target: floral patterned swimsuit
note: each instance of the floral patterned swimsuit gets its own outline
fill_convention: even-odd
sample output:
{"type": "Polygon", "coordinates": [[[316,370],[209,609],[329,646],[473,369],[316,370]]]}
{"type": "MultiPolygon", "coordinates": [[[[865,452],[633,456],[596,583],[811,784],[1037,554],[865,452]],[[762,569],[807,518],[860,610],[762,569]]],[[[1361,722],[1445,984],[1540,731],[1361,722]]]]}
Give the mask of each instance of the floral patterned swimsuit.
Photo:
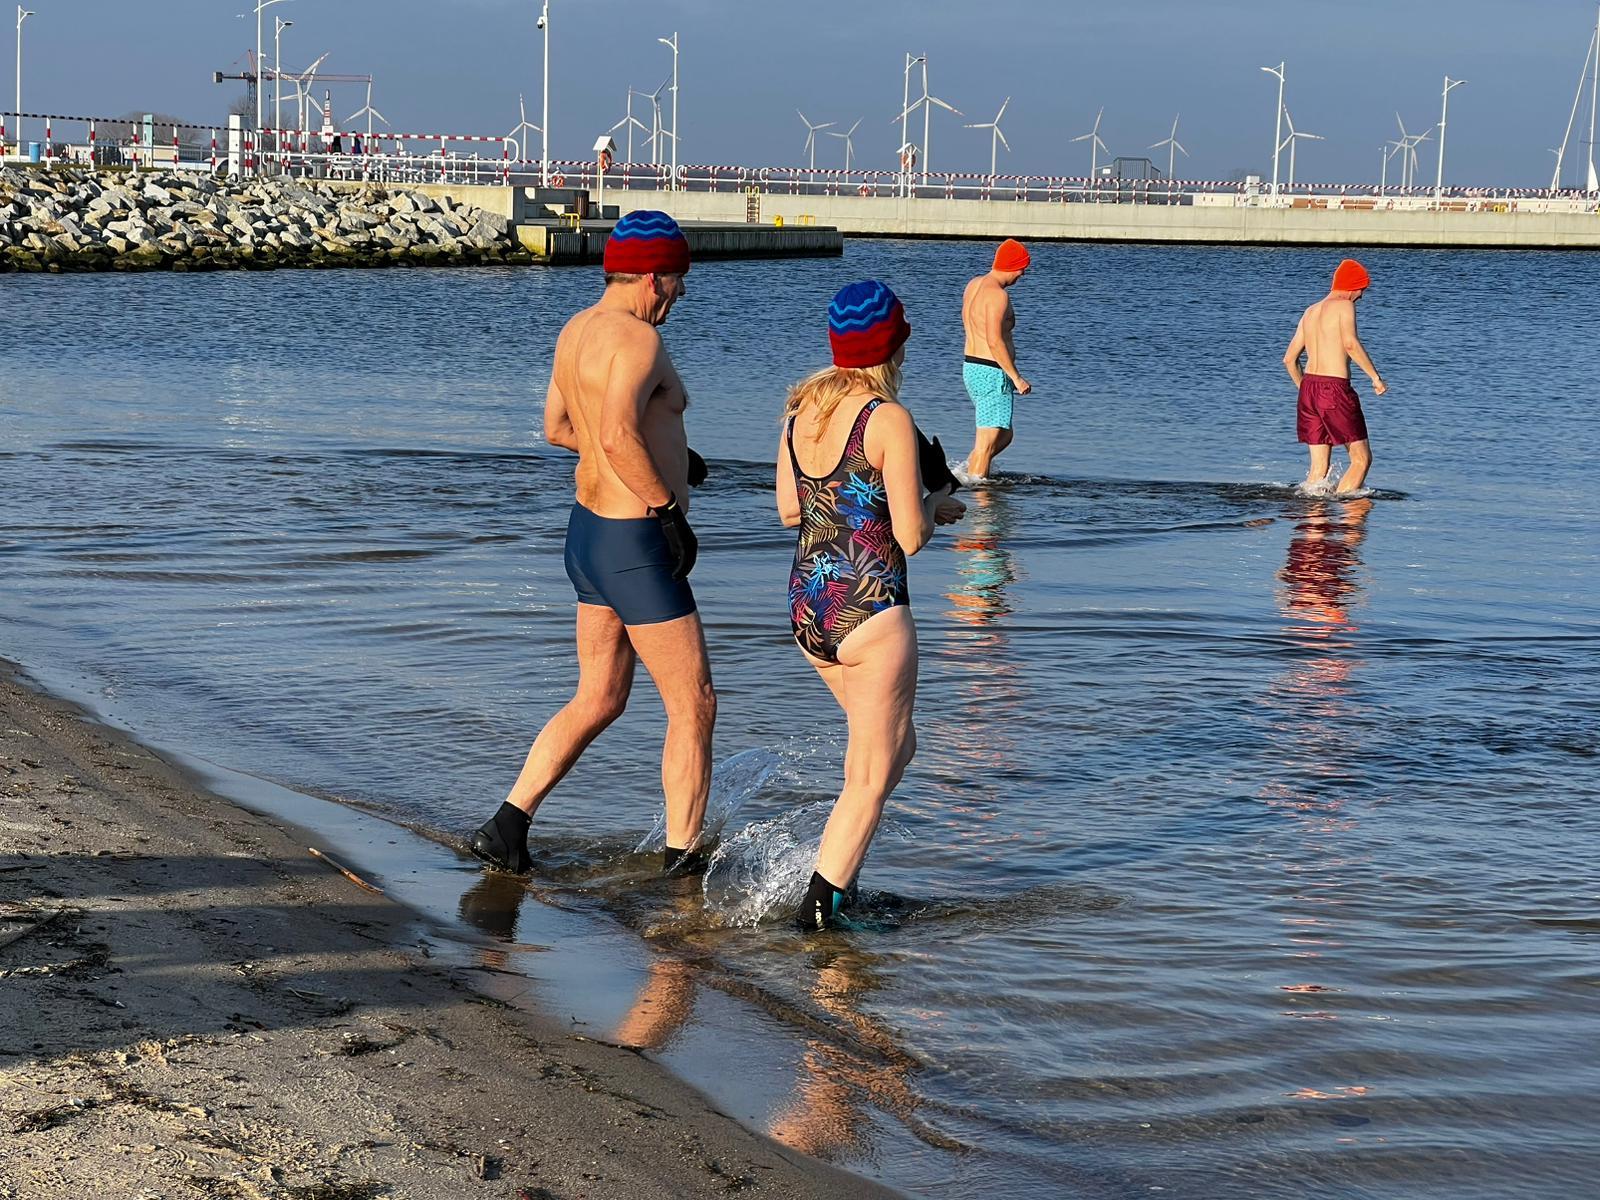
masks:
{"type": "Polygon", "coordinates": [[[855,420],[839,463],[830,475],[820,478],[804,474],[794,450],[794,419],[790,421],[786,437],[802,512],[789,589],[792,628],[795,641],[813,656],[836,664],[839,646],[852,631],[876,613],[909,603],[906,557],[894,537],[882,471],[869,464],[864,445],[869,418],[884,400],[875,398],[864,405],[855,420]]]}

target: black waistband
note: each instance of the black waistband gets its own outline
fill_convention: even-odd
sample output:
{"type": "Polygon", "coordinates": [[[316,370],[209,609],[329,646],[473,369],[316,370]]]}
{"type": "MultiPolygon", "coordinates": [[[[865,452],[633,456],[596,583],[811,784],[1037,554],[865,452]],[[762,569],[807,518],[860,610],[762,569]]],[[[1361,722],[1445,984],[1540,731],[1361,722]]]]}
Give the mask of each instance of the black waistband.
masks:
{"type": "Polygon", "coordinates": [[[993,367],[1000,370],[1000,364],[993,360],[972,355],[964,355],[964,362],[971,364],[993,367]]]}

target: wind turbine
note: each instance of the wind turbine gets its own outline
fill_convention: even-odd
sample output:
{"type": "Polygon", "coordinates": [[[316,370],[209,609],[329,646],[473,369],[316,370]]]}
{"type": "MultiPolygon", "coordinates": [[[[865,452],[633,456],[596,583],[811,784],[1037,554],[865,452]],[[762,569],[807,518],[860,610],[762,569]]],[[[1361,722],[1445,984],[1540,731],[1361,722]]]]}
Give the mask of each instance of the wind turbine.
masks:
{"type": "Polygon", "coordinates": [[[292,75],[286,72],[285,77],[295,86],[297,111],[297,130],[304,133],[306,117],[306,105],[308,98],[312,107],[317,107],[316,102],[309,94],[314,83],[316,72],[331,52],[326,52],[314,61],[307,70],[297,75],[292,75]]]}
{"type": "Polygon", "coordinates": [[[818,131],[831,128],[836,122],[817,124],[811,123],[805,115],[797,109],[797,114],[809,130],[803,147],[804,151],[809,153],[809,169],[815,171],[815,135],[818,131]]]}
{"type": "Polygon", "coordinates": [[[843,139],[845,143],[845,156],[844,169],[847,173],[850,169],[853,155],[853,147],[852,136],[861,123],[859,118],[848,130],[842,133],[835,131],[831,131],[825,135],[843,139]]]}
{"type": "Polygon", "coordinates": [[[1416,146],[1431,139],[1431,133],[1413,135],[1407,133],[1400,114],[1396,112],[1397,125],[1401,134],[1402,188],[1408,188],[1412,186],[1418,163],[1418,157],[1416,153],[1416,146]]]}
{"type": "Polygon", "coordinates": [[[662,132],[661,118],[662,114],[660,97],[662,92],[671,82],[670,75],[653,93],[636,93],[651,100],[653,111],[653,116],[650,141],[651,147],[651,160],[653,164],[659,164],[660,160],[659,143],[662,132]]]}
{"type": "Polygon", "coordinates": [[[373,117],[387,125],[390,124],[385,117],[372,106],[372,83],[369,79],[367,86],[366,102],[363,107],[346,119],[346,123],[352,122],[364,115],[367,117],[367,140],[370,144],[373,130],[372,125],[373,117]]]}
{"type": "Polygon", "coordinates": [[[988,128],[992,130],[991,143],[991,170],[990,174],[991,186],[996,173],[997,155],[997,146],[1003,143],[1010,153],[1009,143],[1005,138],[999,124],[1008,105],[1010,97],[1008,96],[1003,102],[994,120],[988,123],[972,123],[964,126],[968,128],[988,128]]]}
{"type": "Polygon", "coordinates": [[[630,87],[627,92],[625,117],[606,132],[612,133],[620,129],[627,128],[627,156],[625,161],[633,162],[634,132],[635,127],[643,134],[649,133],[649,129],[632,114],[632,101],[635,96],[642,96],[648,98],[648,94],[630,87]]]}
{"type": "Polygon", "coordinates": [[[1155,149],[1166,145],[1169,149],[1169,167],[1167,175],[1169,182],[1174,178],[1175,152],[1181,152],[1188,156],[1188,151],[1177,141],[1176,136],[1180,114],[1175,116],[1171,131],[1168,138],[1153,144],[1147,148],[1155,149]]]}
{"type": "Polygon", "coordinates": [[[908,60],[907,68],[909,81],[909,67],[915,62],[920,62],[922,69],[922,95],[906,105],[898,119],[903,125],[915,109],[921,107],[924,119],[924,139],[921,147],[922,163],[922,184],[926,186],[930,163],[930,116],[932,106],[937,105],[956,115],[964,115],[961,111],[942,99],[930,94],[928,82],[928,66],[925,54],[918,60],[908,60]]]}
{"type": "Polygon", "coordinates": [[[1382,171],[1380,183],[1380,196],[1386,191],[1387,181],[1387,167],[1391,158],[1400,153],[1406,148],[1406,142],[1398,140],[1384,142],[1381,148],[1383,152],[1382,165],[1382,171]]]}
{"type": "Polygon", "coordinates": [[[1104,143],[1099,137],[1098,132],[1103,114],[1103,105],[1097,113],[1092,129],[1088,133],[1069,139],[1073,142],[1091,140],[1091,181],[1098,176],[1098,152],[1107,149],[1104,143]]]}
{"type": "Polygon", "coordinates": [[[1325,140],[1324,136],[1296,130],[1293,124],[1290,112],[1285,105],[1283,116],[1289,130],[1289,134],[1285,142],[1289,151],[1289,161],[1287,186],[1292,189],[1294,185],[1295,177],[1296,145],[1299,140],[1325,140]]]}
{"type": "Polygon", "coordinates": [[[528,161],[527,154],[526,135],[527,131],[543,133],[539,125],[529,122],[526,117],[524,94],[519,93],[519,122],[506,136],[518,140],[519,146],[519,161],[524,163],[528,161]]]}

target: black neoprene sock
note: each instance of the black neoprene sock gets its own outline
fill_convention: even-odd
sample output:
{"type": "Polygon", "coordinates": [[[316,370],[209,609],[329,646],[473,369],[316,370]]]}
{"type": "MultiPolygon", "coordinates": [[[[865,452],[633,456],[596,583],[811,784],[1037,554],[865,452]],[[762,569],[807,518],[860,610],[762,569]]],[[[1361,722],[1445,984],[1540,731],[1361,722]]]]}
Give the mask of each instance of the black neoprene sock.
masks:
{"type": "Polygon", "coordinates": [[[525,844],[532,817],[511,803],[504,801],[493,817],[480,828],[472,842],[473,853],[481,859],[501,869],[524,875],[530,870],[532,862],[525,844]]]}
{"type": "Polygon", "coordinates": [[[676,869],[679,874],[688,874],[703,870],[709,860],[709,855],[705,850],[699,849],[693,850],[685,848],[681,849],[668,846],[663,850],[662,873],[672,873],[676,869]]]}
{"type": "Polygon", "coordinates": [[[530,815],[506,800],[494,814],[493,822],[500,835],[508,845],[524,843],[531,824],[530,815]]]}
{"type": "Polygon", "coordinates": [[[824,930],[834,926],[842,908],[854,898],[855,891],[854,887],[842,889],[835,886],[814,870],[811,876],[806,893],[795,919],[796,927],[803,931],[812,932],[824,930]]]}

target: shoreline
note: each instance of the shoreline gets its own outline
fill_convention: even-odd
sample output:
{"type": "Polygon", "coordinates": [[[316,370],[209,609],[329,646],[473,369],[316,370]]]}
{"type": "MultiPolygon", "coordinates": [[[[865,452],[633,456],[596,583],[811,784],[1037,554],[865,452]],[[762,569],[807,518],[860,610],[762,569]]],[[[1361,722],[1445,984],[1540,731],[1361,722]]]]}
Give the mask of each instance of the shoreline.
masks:
{"type": "Polygon", "coordinates": [[[660,1064],[634,1049],[583,1036],[545,1004],[499,1000],[430,939],[424,915],[354,884],[305,849],[318,843],[302,830],[221,797],[191,771],[44,689],[19,665],[0,659],[0,804],[0,982],[17,998],[0,1017],[0,1080],[4,1080],[0,1195],[17,1200],[84,1194],[269,1197],[576,1197],[717,1196],[740,1190],[787,1197],[891,1197],[899,1194],[754,1134],[660,1064]]]}

